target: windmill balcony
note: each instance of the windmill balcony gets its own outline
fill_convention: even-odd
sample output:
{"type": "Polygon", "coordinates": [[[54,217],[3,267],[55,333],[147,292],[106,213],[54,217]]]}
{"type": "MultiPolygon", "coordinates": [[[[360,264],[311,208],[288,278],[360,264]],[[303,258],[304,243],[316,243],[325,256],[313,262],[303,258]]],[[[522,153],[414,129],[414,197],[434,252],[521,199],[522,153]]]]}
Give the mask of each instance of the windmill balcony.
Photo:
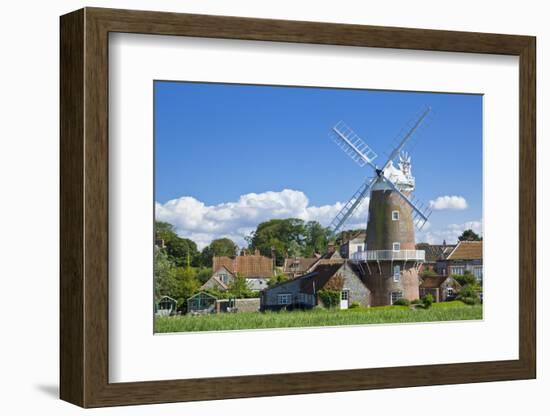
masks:
{"type": "Polygon", "coordinates": [[[352,261],[393,261],[395,260],[425,262],[425,250],[401,250],[397,251],[389,250],[366,250],[368,251],[357,252],[352,254],[352,261]]]}

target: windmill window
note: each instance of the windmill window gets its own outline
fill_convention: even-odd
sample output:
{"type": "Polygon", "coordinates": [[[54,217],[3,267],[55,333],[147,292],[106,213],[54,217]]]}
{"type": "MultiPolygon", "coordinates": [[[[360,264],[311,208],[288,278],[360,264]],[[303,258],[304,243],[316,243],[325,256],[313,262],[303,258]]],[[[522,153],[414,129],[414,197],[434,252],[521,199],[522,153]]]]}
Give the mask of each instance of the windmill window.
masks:
{"type": "Polygon", "coordinates": [[[392,212],[392,220],[395,221],[399,221],[400,217],[400,215],[399,211],[395,210],[393,211],[392,212]]]}
{"type": "Polygon", "coordinates": [[[393,269],[393,281],[395,282],[399,282],[401,277],[401,270],[400,265],[395,265],[393,269]]]}
{"type": "Polygon", "coordinates": [[[395,252],[400,251],[400,243],[398,242],[394,242],[393,245],[393,251],[395,252]]]}
{"type": "Polygon", "coordinates": [[[390,297],[390,301],[392,305],[399,299],[400,299],[403,297],[402,292],[398,291],[400,292],[391,292],[390,297]]]}

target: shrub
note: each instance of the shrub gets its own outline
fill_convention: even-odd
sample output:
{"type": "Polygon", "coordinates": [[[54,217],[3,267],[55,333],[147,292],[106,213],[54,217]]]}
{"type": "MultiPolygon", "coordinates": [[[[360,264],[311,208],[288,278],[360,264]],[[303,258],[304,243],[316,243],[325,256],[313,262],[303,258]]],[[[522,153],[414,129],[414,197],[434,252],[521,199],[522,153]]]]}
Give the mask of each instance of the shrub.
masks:
{"type": "Polygon", "coordinates": [[[462,302],[468,305],[474,305],[478,303],[479,303],[479,299],[476,297],[465,297],[460,299],[462,302]]]}
{"type": "Polygon", "coordinates": [[[464,303],[470,305],[474,305],[480,303],[480,300],[478,295],[477,292],[474,287],[470,285],[465,285],[467,286],[462,287],[458,294],[457,299],[462,301],[464,303]]]}
{"type": "Polygon", "coordinates": [[[431,277],[435,277],[439,275],[434,271],[430,269],[425,269],[427,270],[422,271],[421,276],[423,278],[431,277]]]}
{"type": "Polygon", "coordinates": [[[319,298],[323,304],[325,308],[328,308],[339,307],[340,303],[340,293],[339,291],[329,290],[322,290],[318,292],[318,294],[319,298]]]}
{"type": "Polygon", "coordinates": [[[453,274],[452,277],[462,286],[470,285],[471,286],[476,285],[477,281],[476,277],[469,271],[465,271],[463,275],[459,275],[453,274]]]}
{"type": "Polygon", "coordinates": [[[409,300],[404,298],[401,298],[397,300],[393,303],[393,305],[404,306],[408,306],[410,305],[410,301],[409,300]]]}
{"type": "Polygon", "coordinates": [[[431,307],[434,300],[433,296],[429,293],[427,294],[421,298],[422,306],[423,304],[424,309],[428,309],[431,307]]]}
{"type": "Polygon", "coordinates": [[[361,306],[359,302],[355,301],[354,302],[353,301],[349,307],[349,309],[353,309],[360,308],[361,306]]]}
{"type": "Polygon", "coordinates": [[[410,304],[415,305],[417,304],[421,304],[421,300],[419,299],[415,299],[411,301],[410,300],[410,304]]]}

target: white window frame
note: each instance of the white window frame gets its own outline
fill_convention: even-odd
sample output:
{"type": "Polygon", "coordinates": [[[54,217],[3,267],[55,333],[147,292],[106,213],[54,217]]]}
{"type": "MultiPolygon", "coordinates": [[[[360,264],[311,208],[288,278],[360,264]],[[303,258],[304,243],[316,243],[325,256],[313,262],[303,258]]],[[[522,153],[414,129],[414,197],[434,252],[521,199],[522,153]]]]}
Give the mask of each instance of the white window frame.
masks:
{"type": "Polygon", "coordinates": [[[401,279],[401,266],[399,265],[394,265],[393,268],[393,281],[395,282],[399,282],[401,279]]]}
{"type": "Polygon", "coordinates": [[[453,288],[451,287],[447,287],[446,290],[446,295],[449,296],[453,296],[455,293],[453,288]]]}
{"type": "Polygon", "coordinates": [[[393,212],[392,210],[392,221],[399,221],[400,219],[400,212],[398,210],[394,210],[393,212]]]}
{"type": "Polygon", "coordinates": [[[292,294],[288,293],[277,294],[277,304],[280,305],[290,305],[292,302],[292,294]],[[283,299],[285,299],[287,300],[283,302],[283,299]]]}
{"type": "Polygon", "coordinates": [[[465,266],[459,266],[461,265],[452,266],[451,264],[450,269],[450,274],[453,275],[464,275],[465,270],[466,270],[465,266]]]}
{"type": "Polygon", "coordinates": [[[394,292],[390,292],[390,304],[393,305],[394,303],[395,302],[400,299],[403,298],[403,292],[399,291],[392,291],[394,292]],[[398,296],[394,301],[394,295],[398,296]]]}
{"type": "Polygon", "coordinates": [[[472,271],[477,280],[482,280],[483,274],[483,266],[475,265],[477,266],[473,266],[473,270],[472,271]]]}
{"type": "Polygon", "coordinates": [[[400,242],[393,242],[392,245],[392,250],[395,252],[399,252],[400,250],[400,242]]]}
{"type": "Polygon", "coordinates": [[[347,289],[343,289],[341,292],[340,297],[341,300],[345,300],[349,301],[349,292],[351,292],[347,289]],[[345,293],[345,297],[344,299],[344,295],[345,293]]]}

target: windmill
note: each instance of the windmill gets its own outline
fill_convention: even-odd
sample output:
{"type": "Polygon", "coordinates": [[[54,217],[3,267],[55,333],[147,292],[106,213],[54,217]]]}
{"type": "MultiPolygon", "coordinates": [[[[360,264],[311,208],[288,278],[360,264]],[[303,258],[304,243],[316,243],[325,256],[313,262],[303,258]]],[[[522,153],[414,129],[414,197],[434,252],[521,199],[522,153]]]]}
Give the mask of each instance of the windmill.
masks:
{"type": "Polygon", "coordinates": [[[365,265],[367,275],[373,278],[375,274],[384,278],[373,279],[372,285],[374,298],[372,304],[390,304],[400,297],[412,299],[418,298],[418,268],[424,259],[424,252],[415,249],[414,228],[422,229],[431,214],[431,210],[411,195],[415,188],[415,181],[411,171],[411,157],[403,150],[405,145],[421,127],[430,113],[431,107],[426,107],[412,123],[397,137],[397,144],[389,155],[385,163],[379,166],[375,162],[377,155],[354,131],[341,121],[332,128],[331,134],[335,141],[348,156],[361,167],[371,167],[375,177],[369,177],[343,207],[333,220],[329,227],[333,235],[337,233],[366,198],[370,197],[365,246],[365,250],[351,255],[352,259],[365,265]]]}

